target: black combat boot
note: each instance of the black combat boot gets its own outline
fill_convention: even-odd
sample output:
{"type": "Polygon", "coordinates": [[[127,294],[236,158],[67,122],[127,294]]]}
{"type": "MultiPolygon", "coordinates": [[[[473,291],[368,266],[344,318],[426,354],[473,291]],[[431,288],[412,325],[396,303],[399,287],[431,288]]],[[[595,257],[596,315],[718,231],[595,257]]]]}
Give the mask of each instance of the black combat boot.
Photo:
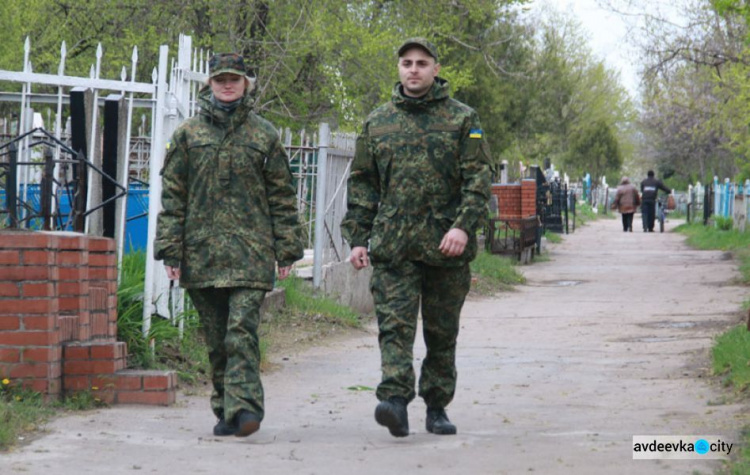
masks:
{"type": "Polygon", "coordinates": [[[426,418],[426,430],[431,433],[439,435],[452,435],[457,433],[457,429],[455,425],[450,422],[444,408],[428,408],[426,418]]]}
{"type": "Polygon", "coordinates": [[[236,432],[233,434],[238,437],[246,437],[257,431],[260,426],[260,418],[255,414],[247,410],[243,409],[236,414],[235,418],[236,432]]]}
{"type": "Polygon", "coordinates": [[[401,397],[392,397],[387,400],[381,401],[376,408],[375,413],[375,419],[379,424],[388,428],[391,435],[395,437],[404,437],[409,435],[409,429],[407,407],[407,403],[405,399],[401,397]]]}
{"type": "Polygon", "coordinates": [[[218,422],[213,429],[213,434],[216,436],[230,436],[235,434],[237,430],[237,427],[231,424],[227,423],[223,416],[221,417],[218,422]]]}

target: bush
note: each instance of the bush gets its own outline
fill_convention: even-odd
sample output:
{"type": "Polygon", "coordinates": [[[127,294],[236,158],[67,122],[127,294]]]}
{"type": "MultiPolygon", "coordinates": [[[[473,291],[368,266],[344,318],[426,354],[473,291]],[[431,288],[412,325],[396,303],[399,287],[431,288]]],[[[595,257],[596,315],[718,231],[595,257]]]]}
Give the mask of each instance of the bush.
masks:
{"type": "Polygon", "coordinates": [[[733,229],[733,218],[731,217],[718,216],[714,216],[713,220],[717,229],[724,231],[729,231],[733,229]]]}
{"type": "Polygon", "coordinates": [[[192,382],[208,373],[208,359],[201,335],[197,314],[188,303],[186,313],[178,317],[183,319],[183,334],[181,339],[179,329],[174,322],[158,317],[152,318],[148,336],[143,336],[143,307],[145,272],[145,252],[139,251],[127,254],[123,257],[120,283],[118,287],[118,340],[126,343],[128,350],[128,364],[132,367],[147,369],[164,367],[176,370],[181,380],[192,382]]]}

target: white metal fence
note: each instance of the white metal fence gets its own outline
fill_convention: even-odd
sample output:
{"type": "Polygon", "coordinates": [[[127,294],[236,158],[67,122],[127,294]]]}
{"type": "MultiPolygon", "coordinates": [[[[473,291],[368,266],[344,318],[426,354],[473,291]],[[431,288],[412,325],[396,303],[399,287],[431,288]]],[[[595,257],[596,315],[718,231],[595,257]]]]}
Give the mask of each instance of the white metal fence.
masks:
{"type": "MultiPolygon", "coordinates": [[[[162,265],[153,260],[153,245],[157,215],[160,210],[161,181],[159,173],[163,163],[166,142],[180,122],[197,113],[196,95],[207,79],[209,52],[192,48],[191,36],[180,35],[177,57],[170,57],[167,45],[160,46],[158,66],[152,70],[152,83],[135,82],[138,66],[138,48],[133,49],[130,72],[123,66],[120,78],[114,80],[101,78],[100,74],[104,53],[100,44],[88,77],[65,76],[66,46],[62,44],[57,75],[33,73],[30,42],[26,40],[23,69],[17,72],[0,70],[0,90],[4,81],[22,84],[22,91],[18,93],[0,91],[0,101],[20,102],[20,119],[14,134],[21,135],[32,129],[31,117],[35,103],[54,104],[55,137],[63,141],[68,139],[62,120],[68,116],[69,94],[71,89],[81,87],[93,91],[94,105],[88,112],[92,117],[87,156],[94,163],[101,163],[101,133],[99,110],[107,93],[120,93],[125,97],[127,106],[127,136],[125,157],[120,184],[128,189],[128,175],[149,182],[148,233],[146,255],[147,263],[144,296],[143,331],[148,334],[151,316],[156,314],[168,317],[181,314],[182,294],[178,288],[170,284],[162,265]],[[143,109],[137,134],[132,133],[135,108],[143,109]],[[50,87],[57,88],[57,94],[52,95],[38,91],[50,87]]],[[[321,124],[316,134],[308,135],[303,131],[296,142],[289,130],[284,133],[283,137],[297,181],[298,207],[308,234],[308,246],[314,247],[314,284],[319,287],[322,266],[332,261],[343,261],[350,252],[341,235],[339,226],[346,208],[346,182],[354,152],[355,135],[331,133],[327,124],[321,124]]],[[[116,241],[120,260],[123,252],[126,202],[118,206],[116,241]]],[[[31,177],[19,177],[19,184],[30,183],[31,177]]],[[[92,193],[86,202],[94,205],[92,193]]]]}

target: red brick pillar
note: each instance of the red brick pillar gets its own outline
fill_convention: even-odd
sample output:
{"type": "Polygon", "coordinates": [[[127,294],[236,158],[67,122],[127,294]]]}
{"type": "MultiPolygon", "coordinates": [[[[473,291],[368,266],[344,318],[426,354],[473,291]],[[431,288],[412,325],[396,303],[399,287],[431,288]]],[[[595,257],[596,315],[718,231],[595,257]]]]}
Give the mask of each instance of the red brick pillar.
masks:
{"type": "Polygon", "coordinates": [[[59,278],[56,251],[59,241],[58,236],[46,233],[0,231],[0,377],[7,378],[14,383],[53,396],[59,395],[61,391],[61,350],[58,326],[59,303],[56,292],[56,284],[59,278]]]}
{"type": "Polygon", "coordinates": [[[532,216],[536,216],[536,181],[533,179],[524,179],[521,183],[521,213],[524,218],[532,216]]]}

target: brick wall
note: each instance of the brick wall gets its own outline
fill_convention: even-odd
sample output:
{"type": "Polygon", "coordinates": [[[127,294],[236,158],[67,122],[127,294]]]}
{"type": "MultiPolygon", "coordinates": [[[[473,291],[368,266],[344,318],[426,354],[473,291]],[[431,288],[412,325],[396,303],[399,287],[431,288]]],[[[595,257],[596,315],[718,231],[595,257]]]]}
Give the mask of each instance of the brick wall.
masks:
{"type": "Polygon", "coordinates": [[[521,217],[521,188],[520,184],[494,184],[492,187],[492,194],[497,197],[498,207],[498,218],[503,219],[516,219],[521,217]]]}
{"type": "Polygon", "coordinates": [[[90,390],[98,394],[107,402],[131,402],[169,404],[175,400],[176,377],[170,372],[163,372],[161,379],[164,384],[147,387],[142,372],[125,370],[127,351],[123,342],[117,342],[117,279],[115,245],[112,239],[86,236],[75,233],[35,232],[1,230],[0,235],[0,377],[56,398],[73,391],[90,390]],[[162,396],[135,397],[131,394],[137,385],[141,393],[154,392],[159,385],[162,396]],[[119,397],[119,387],[130,387],[119,397]],[[113,384],[100,384],[109,377],[113,384]]]}
{"type": "Polygon", "coordinates": [[[532,179],[523,179],[521,183],[503,184],[492,184],[492,194],[497,197],[498,209],[498,218],[505,220],[525,218],[536,215],[536,181],[532,179]]]}

